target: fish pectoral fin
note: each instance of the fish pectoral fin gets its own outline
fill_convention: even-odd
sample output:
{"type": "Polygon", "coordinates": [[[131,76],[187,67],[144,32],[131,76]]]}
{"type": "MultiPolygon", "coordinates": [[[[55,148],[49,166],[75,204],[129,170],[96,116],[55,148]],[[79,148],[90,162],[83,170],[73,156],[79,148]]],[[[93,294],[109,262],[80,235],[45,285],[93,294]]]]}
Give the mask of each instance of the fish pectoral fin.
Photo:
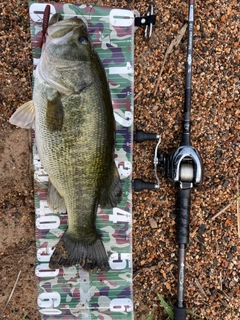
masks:
{"type": "Polygon", "coordinates": [[[112,166],[111,174],[109,175],[108,182],[106,188],[103,188],[100,197],[99,203],[102,208],[111,208],[117,206],[117,204],[121,202],[122,198],[122,186],[117,168],[115,162],[114,162],[112,166]]]}
{"type": "Polygon", "coordinates": [[[66,212],[66,207],[64,199],[59,193],[49,178],[48,187],[48,191],[47,202],[49,206],[53,213],[55,212],[62,213],[66,212]]]}
{"type": "Polygon", "coordinates": [[[31,101],[33,100],[29,101],[20,106],[13,114],[10,118],[9,121],[10,123],[19,127],[27,129],[34,128],[35,116],[35,109],[33,101],[31,101]]]}
{"type": "Polygon", "coordinates": [[[64,114],[63,107],[61,99],[61,97],[58,91],[54,89],[49,89],[47,93],[47,98],[46,119],[46,124],[50,132],[58,131],[62,130],[64,114]]]}

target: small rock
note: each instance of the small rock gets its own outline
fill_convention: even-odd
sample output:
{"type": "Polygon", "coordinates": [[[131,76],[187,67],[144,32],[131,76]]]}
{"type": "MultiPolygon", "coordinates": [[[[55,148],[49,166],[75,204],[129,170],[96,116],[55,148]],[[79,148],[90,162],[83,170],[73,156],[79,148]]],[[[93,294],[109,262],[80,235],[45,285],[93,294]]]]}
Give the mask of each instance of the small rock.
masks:
{"type": "Polygon", "coordinates": [[[151,228],[155,229],[156,228],[159,226],[157,225],[156,221],[152,218],[150,216],[149,221],[151,228]]]}
{"type": "Polygon", "coordinates": [[[229,181],[227,180],[225,180],[223,184],[223,188],[224,186],[225,188],[229,185],[229,181]]]}
{"type": "Polygon", "coordinates": [[[206,228],[206,225],[202,224],[202,226],[201,224],[198,230],[198,234],[201,235],[205,232],[206,228]]]}
{"type": "Polygon", "coordinates": [[[227,252],[227,257],[228,259],[232,259],[233,257],[231,253],[232,252],[227,252]]]}
{"type": "Polygon", "coordinates": [[[222,265],[223,268],[228,268],[229,263],[225,260],[223,260],[222,265]]]}
{"type": "Polygon", "coordinates": [[[232,246],[230,249],[230,252],[233,253],[237,252],[237,247],[236,246],[232,246]]]}

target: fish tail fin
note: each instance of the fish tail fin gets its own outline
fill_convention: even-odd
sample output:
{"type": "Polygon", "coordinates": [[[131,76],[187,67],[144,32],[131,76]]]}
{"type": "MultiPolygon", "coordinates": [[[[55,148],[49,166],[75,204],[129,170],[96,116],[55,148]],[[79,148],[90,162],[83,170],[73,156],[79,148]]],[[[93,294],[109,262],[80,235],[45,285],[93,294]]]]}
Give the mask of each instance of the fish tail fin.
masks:
{"type": "Polygon", "coordinates": [[[66,232],[65,233],[57,244],[53,253],[51,257],[49,265],[50,269],[57,269],[61,267],[69,267],[78,264],[86,271],[96,271],[98,270],[103,271],[107,271],[109,267],[107,254],[99,235],[79,240],[73,238],[70,233],[66,232]]]}

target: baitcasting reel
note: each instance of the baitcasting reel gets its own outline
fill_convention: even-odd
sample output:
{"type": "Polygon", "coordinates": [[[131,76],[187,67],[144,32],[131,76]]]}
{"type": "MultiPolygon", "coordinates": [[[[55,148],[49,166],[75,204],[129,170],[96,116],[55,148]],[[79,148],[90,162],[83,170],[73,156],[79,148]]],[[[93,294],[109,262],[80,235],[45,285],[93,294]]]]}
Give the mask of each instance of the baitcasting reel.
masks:
{"type": "Polygon", "coordinates": [[[176,187],[180,187],[182,189],[188,189],[199,186],[201,184],[203,175],[202,163],[201,158],[197,150],[193,147],[189,145],[182,145],[168,155],[164,155],[162,151],[158,149],[162,138],[158,135],[153,133],[147,133],[141,130],[135,132],[134,139],[137,142],[142,142],[146,140],[158,140],[155,150],[154,157],[154,170],[157,184],[150,182],[146,182],[140,179],[133,179],[133,188],[136,192],[140,191],[144,189],[156,189],[160,187],[160,182],[159,178],[157,174],[157,167],[158,165],[164,169],[164,174],[176,187]]]}

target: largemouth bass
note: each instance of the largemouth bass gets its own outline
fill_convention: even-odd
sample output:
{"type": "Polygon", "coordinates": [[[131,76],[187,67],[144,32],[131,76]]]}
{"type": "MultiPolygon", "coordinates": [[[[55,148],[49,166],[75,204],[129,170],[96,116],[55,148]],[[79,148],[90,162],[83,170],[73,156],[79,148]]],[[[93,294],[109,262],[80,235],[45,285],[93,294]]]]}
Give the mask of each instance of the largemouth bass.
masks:
{"type": "Polygon", "coordinates": [[[95,226],[97,207],[114,207],[121,201],[122,191],[119,175],[114,160],[115,134],[115,123],[110,93],[103,65],[94,49],[85,24],[81,19],[75,18],[60,20],[58,15],[54,15],[50,21],[42,51],[41,58],[36,70],[33,94],[33,100],[22,105],[10,118],[11,123],[23,128],[35,127],[36,144],[42,165],[49,175],[48,198],[48,203],[53,212],[60,212],[66,208],[68,216],[68,228],[56,246],[49,263],[51,269],[79,264],[86,270],[106,270],[108,266],[108,256],[95,226]]]}

